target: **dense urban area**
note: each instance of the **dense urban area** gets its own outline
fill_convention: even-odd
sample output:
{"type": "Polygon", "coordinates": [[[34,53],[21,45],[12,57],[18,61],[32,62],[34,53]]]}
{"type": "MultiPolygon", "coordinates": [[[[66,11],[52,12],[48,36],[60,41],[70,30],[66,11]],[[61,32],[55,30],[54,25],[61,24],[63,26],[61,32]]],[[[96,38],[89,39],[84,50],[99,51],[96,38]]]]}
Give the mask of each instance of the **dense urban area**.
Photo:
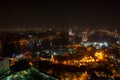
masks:
{"type": "Polygon", "coordinates": [[[25,30],[26,29],[20,30],[1,30],[0,33],[0,79],[3,80],[120,80],[120,33],[118,29],[114,30],[106,29],[100,28],[102,29],[83,29],[71,27],[65,30],[56,30],[51,28],[49,29],[45,29],[25,30]]]}

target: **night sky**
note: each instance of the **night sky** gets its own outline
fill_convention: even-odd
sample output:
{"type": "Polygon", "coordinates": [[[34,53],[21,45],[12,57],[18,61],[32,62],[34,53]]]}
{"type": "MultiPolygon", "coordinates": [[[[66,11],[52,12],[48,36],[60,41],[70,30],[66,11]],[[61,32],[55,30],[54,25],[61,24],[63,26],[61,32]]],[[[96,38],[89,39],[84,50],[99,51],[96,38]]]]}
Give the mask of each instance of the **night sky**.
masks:
{"type": "Polygon", "coordinates": [[[93,0],[65,0],[53,0],[39,0],[39,2],[34,0],[13,0],[4,0],[4,3],[2,0],[0,3],[0,28],[4,27],[8,27],[8,26],[12,28],[13,26],[13,24],[16,28],[19,24],[20,26],[25,25],[33,25],[31,26],[38,25],[45,25],[43,26],[52,25],[60,26],[65,25],[82,25],[91,26],[95,27],[101,25],[105,25],[120,26],[120,6],[119,2],[115,2],[115,0],[98,0],[100,1],[96,0],[92,1],[93,0]]]}

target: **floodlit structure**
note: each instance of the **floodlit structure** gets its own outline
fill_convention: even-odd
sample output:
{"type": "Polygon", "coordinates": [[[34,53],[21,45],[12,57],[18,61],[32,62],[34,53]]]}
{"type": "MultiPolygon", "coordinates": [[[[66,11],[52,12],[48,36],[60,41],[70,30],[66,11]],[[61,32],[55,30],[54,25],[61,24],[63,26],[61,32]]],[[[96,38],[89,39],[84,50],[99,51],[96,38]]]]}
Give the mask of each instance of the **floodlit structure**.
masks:
{"type": "Polygon", "coordinates": [[[69,28],[69,36],[73,36],[74,35],[72,29],[73,28],[69,28]]]}
{"type": "Polygon", "coordinates": [[[98,59],[99,60],[103,60],[104,59],[104,55],[103,52],[96,52],[95,55],[98,59]]]}

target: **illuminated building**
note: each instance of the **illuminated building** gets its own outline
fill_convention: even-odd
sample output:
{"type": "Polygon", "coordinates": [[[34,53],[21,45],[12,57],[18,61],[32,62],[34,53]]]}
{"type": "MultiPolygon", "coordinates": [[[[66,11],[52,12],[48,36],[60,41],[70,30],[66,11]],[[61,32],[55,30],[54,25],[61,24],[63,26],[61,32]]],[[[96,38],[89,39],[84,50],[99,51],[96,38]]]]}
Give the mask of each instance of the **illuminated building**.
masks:
{"type": "Polygon", "coordinates": [[[25,70],[12,74],[8,76],[1,80],[60,80],[57,78],[52,76],[39,71],[39,70],[33,67],[30,68],[25,70]]]}
{"type": "Polygon", "coordinates": [[[96,52],[95,55],[98,59],[99,60],[103,60],[104,59],[104,55],[103,52],[96,52]]]}
{"type": "Polygon", "coordinates": [[[119,36],[116,30],[114,32],[114,37],[116,38],[120,37],[119,36]]]}
{"type": "Polygon", "coordinates": [[[72,29],[73,28],[69,28],[69,36],[70,36],[74,35],[72,29]]]}
{"type": "Polygon", "coordinates": [[[54,62],[54,57],[55,56],[51,55],[50,61],[54,62]]]}
{"type": "Polygon", "coordinates": [[[88,32],[84,31],[82,37],[82,42],[86,42],[88,40],[87,33],[88,32]]]}
{"type": "Polygon", "coordinates": [[[74,34],[71,27],[70,29],[69,27],[69,42],[74,42],[74,34]]]}

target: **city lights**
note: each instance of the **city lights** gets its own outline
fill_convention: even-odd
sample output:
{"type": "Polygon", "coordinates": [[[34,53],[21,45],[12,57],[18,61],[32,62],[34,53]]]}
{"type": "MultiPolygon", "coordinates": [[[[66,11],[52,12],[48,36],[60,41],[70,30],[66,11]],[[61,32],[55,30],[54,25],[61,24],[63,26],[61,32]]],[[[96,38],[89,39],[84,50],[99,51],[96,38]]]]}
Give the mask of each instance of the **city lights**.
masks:
{"type": "Polygon", "coordinates": [[[104,54],[101,52],[96,52],[95,54],[95,58],[96,56],[98,60],[103,60],[104,58],[104,54]]]}

